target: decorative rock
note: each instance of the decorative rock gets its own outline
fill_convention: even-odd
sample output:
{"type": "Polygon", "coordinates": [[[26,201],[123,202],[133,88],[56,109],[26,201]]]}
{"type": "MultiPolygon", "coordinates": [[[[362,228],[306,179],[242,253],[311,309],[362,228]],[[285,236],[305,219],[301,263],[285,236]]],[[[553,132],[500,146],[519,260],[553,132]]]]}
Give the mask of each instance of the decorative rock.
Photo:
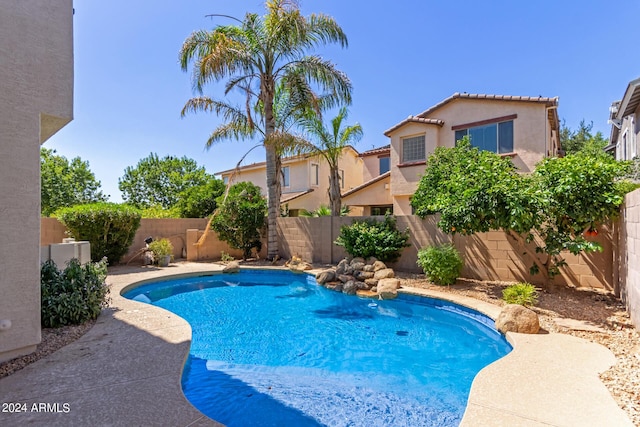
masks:
{"type": "Polygon", "coordinates": [[[378,297],[376,292],[369,290],[362,290],[358,289],[356,293],[357,296],[367,298],[376,298],[378,297]]]}
{"type": "Polygon", "coordinates": [[[375,286],[377,285],[379,280],[377,279],[371,278],[369,278],[364,280],[365,283],[370,286],[375,286]]]}
{"type": "Polygon", "coordinates": [[[373,272],[357,271],[355,272],[354,273],[354,277],[358,280],[364,281],[366,279],[372,278],[374,277],[374,273],[373,272]]]}
{"type": "Polygon", "coordinates": [[[383,269],[385,269],[388,267],[382,262],[377,260],[372,264],[373,266],[373,271],[376,272],[383,269]]]}
{"type": "Polygon", "coordinates": [[[311,265],[305,262],[300,262],[302,263],[295,264],[291,264],[288,266],[290,271],[295,272],[301,272],[313,269],[311,265]]]}
{"type": "Polygon", "coordinates": [[[353,277],[349,275],[343,274],[341,274],[337,276],[337,278],[340,282],[345,283],[353,280],[353,277]]]}
{"type": "Polygon", "coordinates": [[[538,333],[540,328],[538,316],[535,312],[521,305],[515,304],[509,304],[504,306],[495,322],[496,327],[501,333],[512,332],[534,334],[538,333]]]}
{"type": "Polygon", "coordinates": [[[362,290],[367,290],[371,287],[365,283],[361,281],[357,281],[355,282],[357,289],[362,290]]]}
{"type": "Polygon", "coordinates": [[[355,264],[365,264],[365,262],[364,258],[360,257],[356,257],[352,259],[350,265],[354,267],[355,270],[355,264]]]}
{"type": "Polygon", "coordinates": [[[322,284],[335,280],[336,274],[335,270],[330,269],[320,272],[316,277],[316,279],[317,283],[322,284]]]}
{"type": "Polygon", "coordinates": [[[380,299],[392,299],[397,297],[397,290],[399,286],[399,280],[394,278],[384,278],[379,281],[377,287],[377,293],[380,299]]]}
{"type": "Polygon", "coordinates": [[[346,274],[347,268],[349,265],[348,261],[345,258],[338,263],[336,270],[336,274],[346,274]]]}
{"type": "Polygon", "coordinates": [[[223,268],[222,272],[225,273],[238,273],[240,270],[240,266],[238,262],[236,261],[231,261],[223,268]]]}
{"type": "Polygon", "coordinates": [[[364,268],[365,264],[362,262],[355,262],[354,264],[353,260],[350,266],[353,268],[354,272],[356,271],[360,271],[364,268]]]}
{"type": "Polygon", "coordinates": [[[356,284],[357,283],[352,280],[348,281],[349,282],[344,283],[343,287],[342,292],[349,295],[355,295],[358,288],[356,284]]]}
{"type": "Polygon", "coordinates": [[[374,269],[373,265],[368,264],[364,266],[362,270],[365,272],[373,272],[374,270],[374,269]]]}
{"type": "Polygon", "coordinates": [[[389,278],[393,278],[395,275],[393,270],[389,268],[379,270],[375,271],[374,276],[374,278],[379,280],[382,279],[389,278]]]}
{"type": "Polygon", "coordinates": [[[341,282],[331,281],[324,284],[325,288],[332,290],[336,290],[339,292],[343,291],[342,290],[342,284],[341,282]],[[338,287],[339,285],[340,289],[338,291],[338,287]]]}

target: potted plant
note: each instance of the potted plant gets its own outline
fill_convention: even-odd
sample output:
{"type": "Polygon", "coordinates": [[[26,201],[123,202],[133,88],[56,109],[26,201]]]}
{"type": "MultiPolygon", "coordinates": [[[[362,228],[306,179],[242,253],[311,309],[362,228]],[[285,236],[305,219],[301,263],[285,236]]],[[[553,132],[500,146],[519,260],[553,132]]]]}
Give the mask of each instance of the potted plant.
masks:
{"type": "Polygon", "coordinates": [[[173,252],[173,246],[169,240],[165,238],[160,238],[162,239],[152,241],[149,245],[149,249],[153,254],[155,262],[157,262],[160,267],[164,267],[168,266],[172,256],[173,252]]]}

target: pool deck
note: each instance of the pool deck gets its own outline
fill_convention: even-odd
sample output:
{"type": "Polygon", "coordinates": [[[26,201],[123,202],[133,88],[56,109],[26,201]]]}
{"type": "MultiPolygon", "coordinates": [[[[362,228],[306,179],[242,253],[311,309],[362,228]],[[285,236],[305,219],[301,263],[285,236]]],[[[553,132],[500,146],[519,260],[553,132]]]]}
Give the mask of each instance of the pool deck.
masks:
{"type": "MultiPolygon", "coordinates": [[[[125,266],[111,268],[107,281],[111,286],[111,306],[100,315],[94,327],[78,340],[0,381],[0,403],[26,403],[26,412],[14,413],[0,412],[0,425],[69,426],[105,425],[214,426],[221,425],[203,415],[186,400],[180,388],[181,371],[190,346],[191,330],[187,322],[176,315],[159,308],[120,297],[120,291],[133,283],[173,275],[195,274],[222,270],[221,265],[198,263],[177,263],[165,268],[125,266]],[[45,404],[41,412],[31,411],[34,404],[45,404]]],[[[511,334],[507,337],[515,348],[510,354],[483,369],[474,380],[462,426],[632,426],[631,421],[617,405],[597,375],[616,363],[613,354],[603,346],[567,335],[557,334],[511,334]]],[[[500,308],[478,300],[445,293],[408,288],[402,291],[445,299],[475,309],[495,318],[500,308]]]]}

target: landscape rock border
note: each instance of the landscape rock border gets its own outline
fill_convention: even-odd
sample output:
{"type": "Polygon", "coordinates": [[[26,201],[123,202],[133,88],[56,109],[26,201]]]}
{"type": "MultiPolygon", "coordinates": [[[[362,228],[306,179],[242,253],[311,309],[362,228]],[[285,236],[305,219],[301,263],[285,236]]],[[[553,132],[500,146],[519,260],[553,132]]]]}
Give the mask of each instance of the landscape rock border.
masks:
{"type": "Polygon", "coordinates": [[[365,259],[360,257],[356,257],[352,259],[345,258],[338,263],[337,266],[320,271],[316,276],[317,283],[328,289],[350,295],[356,295],[364,297],[376,297],[379,299],[392,299],[397,297],[397,291],[400,287],[400,281],[395,278],[395,272],[384,263],[374,258],[365,259]]]}

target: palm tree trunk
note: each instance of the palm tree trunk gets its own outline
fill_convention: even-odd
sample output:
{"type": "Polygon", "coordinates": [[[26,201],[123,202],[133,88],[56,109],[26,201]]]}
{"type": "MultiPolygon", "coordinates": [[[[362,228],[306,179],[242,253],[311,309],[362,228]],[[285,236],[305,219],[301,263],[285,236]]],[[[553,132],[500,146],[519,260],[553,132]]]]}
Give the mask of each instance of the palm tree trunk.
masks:
{"type": "MultiPolygon", "coordinates": [[[[266,164],[268,200],[267,233],[267,258],[272,261],[278,257],[277,219],[280,215],[280,207],[281,187],[280,183],[281,161],[276,145],[270,143],[265,144],[266,154],[266,164]]],[[[273,114],[273,102],[275,91],[273,82],[262,81],[262,98],[264,103],[265,119],[265,138],[268,139],[271,134],[275,131],[275,120],[273,114]]]]}
{"type": "Polygon", "coordinates": [[[332,166],[330,171],[329,200],[331,208],[331,216],[341,216],[341,193],[340,189],[341,187],[339,171],[338,165],[336,163],[335,167],[332,166]]]}

